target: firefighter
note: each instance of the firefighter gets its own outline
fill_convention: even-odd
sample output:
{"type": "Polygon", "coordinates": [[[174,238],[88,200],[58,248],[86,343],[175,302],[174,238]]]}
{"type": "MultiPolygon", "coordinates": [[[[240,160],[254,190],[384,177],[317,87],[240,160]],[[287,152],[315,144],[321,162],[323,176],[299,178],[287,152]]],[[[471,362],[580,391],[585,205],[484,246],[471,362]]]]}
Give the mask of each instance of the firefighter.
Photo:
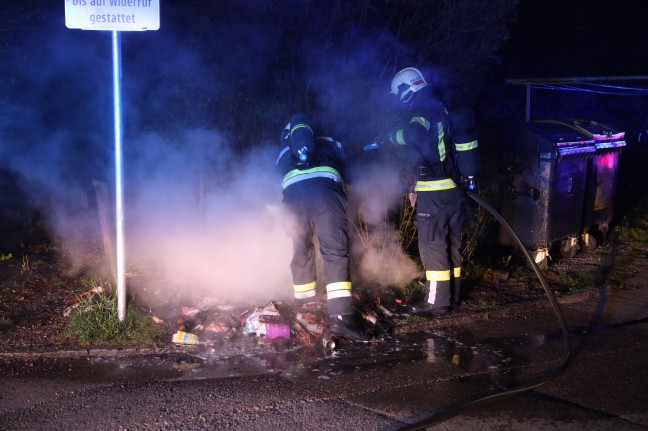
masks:
{"type": "Polygon", "coordinates": [[[347,199],[342,172],[346,154],[341,143],[329,137],[316,135],[309,117],[302,113],[295,113],[282,132],[282,149],[275,164],[283,175],[283,202],[292,217],[289,229],[293,242],[293,257],[290,265],[293,281],[294,298],[303,305],[316,300],[316,263],[315,234],[319,243],[326,285],[326,301],[329,318],[329,329],[332,334],[355,341],[367,339],[359,328],[352,293],[352,284],[350,280],[347,199]]]}
{"type": "Polygon", "coordinates": [[[423,299],[412,303],[412,312],[443,315],[449,313],[452,305],[457,306],[460,299],[461,269],[461,246],[465,223],[466,196],[465,187],[474,188],[474,178],[480,165],[473,110],[469,108],[461,108],[449,113],[433,94],[421,71],[411,66],[398,72],[392,80],[390,93],[398,98],[397,104],[405,114],[404,122],[390,133],[389,141],[405,151],[408,166],[413,172],[413,188],[410,192],[410,202],[415,206],[419,253],[425,270],[425,293],[423,299]]]}

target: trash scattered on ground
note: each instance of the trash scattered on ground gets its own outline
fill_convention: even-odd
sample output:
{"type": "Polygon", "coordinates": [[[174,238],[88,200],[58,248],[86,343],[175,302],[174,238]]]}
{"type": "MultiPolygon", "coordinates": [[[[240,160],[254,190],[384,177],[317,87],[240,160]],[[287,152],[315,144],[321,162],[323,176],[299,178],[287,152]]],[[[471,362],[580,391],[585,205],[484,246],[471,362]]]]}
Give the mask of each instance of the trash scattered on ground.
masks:
{"type": "Polygon", "coordinates": [[[105,292],[105,288],[101,286],[96,286],[78,295],[77,295],[73,298],[68,299],[64,302],[68,305],[71,305],[80,303],[82,298],[87,296],[99,293],[103,293],[105,292]]]}
{"type": "MultiPolygon", "coordinates": [[[[174,304],[172,299],[166,300],[160,295],[155,297],[156,304],[147,308],[139,307],[142,311],[150,315],[152,321],[168,330],[171,343],[177,346],[209,346],[213,352],[228,343],[240,341],[251,342],[260,346],[270,346],[278,352],[291,347],[303,347],[323,349],[327,352],[352,341],[330,335],[328,330],[329,318],[324,298],[305,304],[300,304],[295,301],[274,301],[258,306],[234,306],[216,298],[205,297],[188,304],[174,304]]],[[[378,341],[389,335],[394,325],[394,320],[408,316],[408,310],[404,300],[394,290],[386,289],[379,291],[369,289],[359,290],[353,294],[362,328],[369,340],[378,341]]],[[[74,308],[87,302],[81,299],[102,293],[104,289],[99,286],[66,301],[68,307],[65,312],[68,316],[74,308]]]]}
{"type": "MultiPolygon", "coordinates": [[[[178,346],[206,345],[217,347],[229,342],[253,340],[256,345],[269,346],[279,351],[292,347],[322,348],[326,351],[330,351],[346,340],[335,339],[328,331],[328,315],[325,301],[315,301],[305,304],[277,301],[254,307],[239,308],[225,304],[213,298],[204,298],[197,303],[185,305],[177,308],[176,318],[162,319],[150,310],[152,319],[158,324],[167,326],[172,333],[171,342],[178,346]]],[[[373,299],[370,306],[358,306],[358,312],[363,318],[366,331],[375,340],[388,334],[392,325],[388,320],[399,314],[399,310],[388,311],[385,305],[378,306],[373,299]]],[[[357,296],[356,301],[367,301],[357,296]]]]}
{"type": "Polygon", "coordinates": [[[281,321],[281,316],[273,303],[271,303],[261,308],[258,308],[251,312],[242,316],[243,321],[242,334],[254,334],[257,336],[265,336],[267,327],[265,322],[273,317],[274,317],[276,321],[281,321]]]}
{"type": "Polygon", "coordinates": [[[263,315],[259,317],[260,325],[256,332],[256,337],[262,337],[265,341],[269,342],[277,338],[281,338],[290,339],[290,329],[288,323],[280,316],[269,316],[263,315]]]}
{"type": "Polygon", "coordinates": [[[191,345],[198,344],[199,339],[197,335],[189,333],[182,331],[177,331],[172,338],[172,342],[176,344],[182,344],[191,345]]]}
{"type": "MultiPolygon", "coordinates": [[[[65,308],[63,312],[63,317],[69,317],[73,310],[85,303],[85,304],[89,303],[89,299],[93,296],[106,293],[110,293],[102,286],[96,286],[72,298],[66,299],[65,304],[69,306],[65,308]]],[[[89,309],[92,307],[86,307],[89,309]]]]}

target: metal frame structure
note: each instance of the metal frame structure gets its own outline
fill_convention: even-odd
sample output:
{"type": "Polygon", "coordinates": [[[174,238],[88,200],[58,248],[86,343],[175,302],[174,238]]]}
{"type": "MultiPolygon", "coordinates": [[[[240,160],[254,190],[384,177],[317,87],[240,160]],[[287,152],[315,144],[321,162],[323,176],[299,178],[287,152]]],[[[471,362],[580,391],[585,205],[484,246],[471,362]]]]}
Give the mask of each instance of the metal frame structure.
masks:
{"type": "Polygon", "coordinates": [[[526,87],[526,112],[525,119],[528,123],[531,118],[531,89],[537,89],[559,91],[570,91],[623,96],[648,96],[648,87],[633,87],[618,84],[630,81],[648,81],[648,75],[639,75],[637,76],[618,76],[596,77],[571,77],[539,79],[510,79],[505,81],[509,84],[526,87]]]}

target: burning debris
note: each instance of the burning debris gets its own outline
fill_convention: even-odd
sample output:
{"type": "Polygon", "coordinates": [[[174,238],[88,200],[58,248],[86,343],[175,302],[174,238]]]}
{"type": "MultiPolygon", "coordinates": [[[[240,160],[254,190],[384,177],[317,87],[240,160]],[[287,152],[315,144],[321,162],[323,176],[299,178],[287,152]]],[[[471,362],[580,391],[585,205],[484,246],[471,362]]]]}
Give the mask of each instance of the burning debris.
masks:
{"type": "Polygon", "coordinates": [[[278,301],[251,308],[237,308],[220,304],[208,297],[195,307],[182,307],[175,324],[175,332],[172,338],[173,343],[179,345],[191,345],[200,344],[214,346],[242,338],[253,339],[257,345],[270,345],[278,351],[296,345],[314,346],[324,334],[326,318],[325,307],[310,303],[308,310],[295,310],[288,304],[278,301]]]}
{"type": "MultiPolygon", "coordinates": [[[[248,306],[226,304],[224,300],[211,297],[184,299],[163,294],[169,290],[159,289],[149,293],[147,302],[141,296],[132,298],[142,312],[148,315],[155,324],[163,327],[173,346],[204,346],[213,350],[251,342],[255,345],[270,347],[277,351],[301,347],[322,349],[326,352],[335,349],[337,345],[353,342],[330,334],[328,311],[324,300],[302,304],[295,301],[271,301],[267,304],[248,306]]],[[[408,316],[407,306],[403,303],[408,300],[400,298],[397,290],[384,289],[376,293],[377,289],[358,289],[353,298],[357,309],[358,325],[367,336],[367,342],[378,342],[391,333],[397,319],[408,316]]],[[[111,294],[106,288],[97,286],[66,301],[67,307],[64,312],[67,317],[76,308],[82,306],[90,312],[93,303],[111,294]]]]}
{"type": "MultiPolygon", "coordinates": [[[[277,301],[254,307],[238,307],[226,305],[214,298],[204,298],[194,305],[181,307],[174,319],[162,319],[151,311],[151,317],[156,323],[164,325],[173,332],[172,343],[176,345],[205,345],[213,347],[243,339],[252,340],[258,345],[270,346],[277,350],[284,350],[290,347],[322,348],[329,351],[334,349],[339,343],[350,343],[350,341],[332,336],[328,328],[329,319],[325,302],[316,301],[305,304],[277,301]]],[[[370,289],[354,296],[356,305],[362,318],[361,326],[368,337],[369,342],[378,342],[391,333],[395,319],[407,316],[406,308],[400,299],[394,297],[394,293],[387,290],[379,295],[371,294],[370,289]]]]}

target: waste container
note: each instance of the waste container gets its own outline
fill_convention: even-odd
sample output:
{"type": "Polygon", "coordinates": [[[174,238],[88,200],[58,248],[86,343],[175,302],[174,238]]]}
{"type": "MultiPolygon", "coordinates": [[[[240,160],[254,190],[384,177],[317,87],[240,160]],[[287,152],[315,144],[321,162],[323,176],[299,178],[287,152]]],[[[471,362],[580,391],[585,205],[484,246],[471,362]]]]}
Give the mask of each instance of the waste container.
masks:
{"type": "Polygon", "coordinates": [[[589,138],[594,140],[596,151],[589,161],[588,165],[582,229],[580,249],[586,252],[592,251],[606,238],[610,223],[614,215],[616,188],[617,188],[619,159],[622,148],[626,146],[625,133],[611,126],[591,120],[581,119],[570,119],[563,122],[589,138]]]}
{"type": "MultiPolygon", "coordinates": [[[[535,121],[527,123],[505,126],[502,131],[501,171],[504,175],[504,187],[501,203],[501,214],[533,256],[537,266],[547,268],[550,249],[557,245],[562,256],[573,257],[578,249],[578,241],[581,231],[586,189],[588,163],[596,151],[595,140],[573,127],[557,121],[535,121]]],[[[513,240],[505,229],[500,229],[500,242],[505,245],[514,245],[513,240]]]]}

